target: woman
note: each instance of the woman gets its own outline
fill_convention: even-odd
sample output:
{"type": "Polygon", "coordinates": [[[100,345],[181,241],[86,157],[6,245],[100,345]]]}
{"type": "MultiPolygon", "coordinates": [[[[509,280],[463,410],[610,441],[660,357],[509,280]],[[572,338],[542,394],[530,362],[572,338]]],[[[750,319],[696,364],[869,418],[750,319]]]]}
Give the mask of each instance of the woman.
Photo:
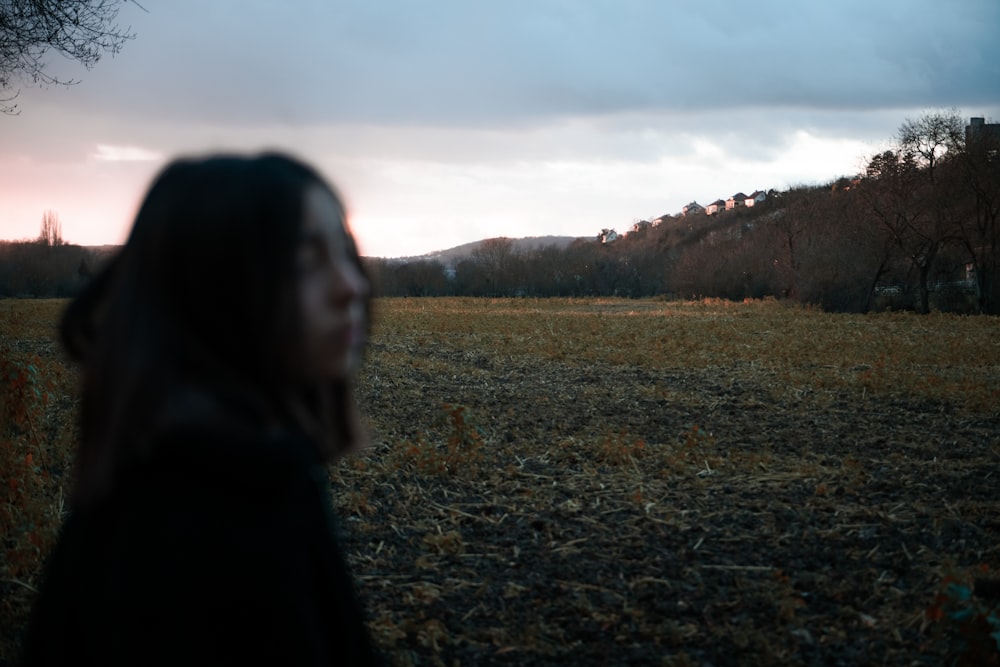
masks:
{"type": "Polygon", "coordinates": [[[351,388],[368,326],[369,287],[338,196],[312,168],[280,154],[252,157],[223,156],[177,161],[166,168],[150,188],[124,249],[67,310],[62,323],[63,344],[83,368],[81,430],[71,514],[52,557],[25,644],[26,664],[185,664],[362,665],[376,662],[332,524],[324,462],[361,446],[363,438],[351,388]]]}

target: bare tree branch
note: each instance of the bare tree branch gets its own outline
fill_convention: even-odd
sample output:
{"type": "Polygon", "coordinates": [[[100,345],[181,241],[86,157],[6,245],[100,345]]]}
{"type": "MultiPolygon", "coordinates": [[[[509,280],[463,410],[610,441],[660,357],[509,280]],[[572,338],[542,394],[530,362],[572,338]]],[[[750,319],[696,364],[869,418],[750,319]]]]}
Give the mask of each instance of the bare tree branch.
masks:
{"type": "Polygon", "coordinates": [[[71,85],[78,82],[72,79],[62,79],[47,70],[49,52],[54,51],[91,69],[106,52],[114,55],[120,52],[125,42],[134,37],[130,27],[122,29],[116,22],[120,6],[131,0],[0,0],[0,91],[8,91],[0,96],[0,113],[18,114],[18,106],[12,103],[19,91],[10,92],[16,81],[38,85],[71,85]]]}

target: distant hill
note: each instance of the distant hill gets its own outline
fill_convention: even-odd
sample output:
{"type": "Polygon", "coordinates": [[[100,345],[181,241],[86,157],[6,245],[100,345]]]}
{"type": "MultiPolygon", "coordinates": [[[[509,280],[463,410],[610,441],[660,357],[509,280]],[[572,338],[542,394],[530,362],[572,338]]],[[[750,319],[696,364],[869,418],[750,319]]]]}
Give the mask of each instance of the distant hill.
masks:
{"type": "Polygon", "coordinates": [[[107,259],[122,249],[123,245],[116,245],[107,244],[103,245],[99,245],[81,246],[94,256],[100,259],[107,259]]]}
{"type": "MultiPolygon", "coordinates": [[[[421,255],[395,258],[378,258],[393,263],[405,263],[423,260],[436,260],[448,266],[453,266],[462,260],[469,259],[477,248],[487,239],[468,243],[443,250],[435,251],[421,255]]],[[[538,249],[544,247],[554,246],[560,249],[564,249],[582,237],[562,236],[551,236],[546,236],[515,238],[510,239],[518,250],[525,251],[538,249]]],[[[83,246],[100,264],[121,249],[122,245],[102,245],[98,246],[83,246]]]]}
{"type": "MultiPolygon", "coordinates": [[[[472,257],[477,248],[488,239],[484,239],[468,243],[443,250],[435,251],[421,255],[395,258],[375,258],[394,264],[403,264],[416,261],[427,260],[435,260],[447,266],[453,266],[462,261],[472,257]]],[[[559,249],[565,249],[574,242],[583,238],[593,239],[589,237],[554,236],[546,236],[513,238],[509,239],[519,251],[535,250],[540,248],[554,246],[559,249]]],[[[121,249],[122,245],[82,246],[96,261],[99,266],[121,249]]]]}
{"type": "MultiPolygon", "coordinates": [[[[463,260],[471,258],[476,250],[486,239],[468,243],[448,249],[430,252],[423,255],[394,258],[388,261],[395,263],[405,263],[424,260],[436,260],[447,266],[453,266],[463,260]]],[[[532,237],[514,238],[510,239],[518,250],[527,251],[545,247],[554,246],[560,249],[564,249],[580,238],[568,236],[540,236],[532,237]]]]}

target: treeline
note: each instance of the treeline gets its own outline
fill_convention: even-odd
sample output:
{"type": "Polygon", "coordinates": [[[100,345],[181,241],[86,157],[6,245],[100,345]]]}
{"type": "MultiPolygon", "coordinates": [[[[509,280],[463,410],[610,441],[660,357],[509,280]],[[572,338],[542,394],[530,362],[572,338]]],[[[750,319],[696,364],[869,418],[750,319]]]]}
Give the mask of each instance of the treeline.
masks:
{"type": "MultiPolygon", "coordinates": [[[[956,112],[928,114],[902,124],[891,149],[869,158],[862,174],[820,186],[798,187],[782,192],[771,191],[762,203],[710,215],[666,216],[655,221],[641,221],[621,237],[609,230],[566,246],[524,248],[508,238],[486,239],[467,258],[454,261],[366,259],[379,294],[390,296],[584,297],[595,296],[744,299],[771,297],[815,305],[829,311],[858,312],[884,308],[1000,314],[997,280],[1000,258],[1000,125],[978,122],[967,127],[956,112]]],[[[60,297],[74,295],[106,258],[107,252],[63,244],[57,217],[46,212],[38,241],[0,243],[0,296],[60,297]]]]}
{"type": "Polygon", "coordinates": [[[616,239],[606,229],[592,240],[581,240],[569,246],[521,250],[508,238],[486,240],[466,259],[449,266],[437,261],[368,260],[381,294],[395,296],[600,296],[746,299],[770,296],[815,305],[829,311],[858,312],[884,308],[989,313],[1000,313],[996,278],[1000,265],[1000,125],[966,126],[957,113],[933,113],[903,123],[892,148],[869,159],[863,174],[822,185],[769,193],[766,200],[751,208],[739,208],[709,216],[703,213],[638,222],[630,232],[616,239]]]}
{"type": "Polygon", "coordinates": [[[45,298],[74,296],[93,275],[110,253],[99,249],[61,243],[53,244],[44,239],[30,241],[0,241],[0,297],[32,297],[45,298]]]}

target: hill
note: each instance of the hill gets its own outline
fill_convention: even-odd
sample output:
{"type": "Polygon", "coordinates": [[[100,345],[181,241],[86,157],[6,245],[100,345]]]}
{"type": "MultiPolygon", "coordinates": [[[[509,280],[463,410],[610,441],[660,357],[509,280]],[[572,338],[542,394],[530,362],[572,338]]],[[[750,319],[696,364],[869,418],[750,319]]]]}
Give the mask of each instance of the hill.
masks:
{"type": "MultiPolygon", "coordinates": [[[[463,260],[471,258],[475,252],[488,238],[442,250],[434,251],[423,255],[394,258],[387,260],[394,263],[405,263],[424,260],[435,260],[447,266],[453,266],[463,260]]],[[[580,238],[568,236],[551,236],[546,236],[515,238],[509,239],[513,244],[514,248],[520,251],[528,251],[546,247],[555,247],[559,249],[564,249],[580,238]]]]}

